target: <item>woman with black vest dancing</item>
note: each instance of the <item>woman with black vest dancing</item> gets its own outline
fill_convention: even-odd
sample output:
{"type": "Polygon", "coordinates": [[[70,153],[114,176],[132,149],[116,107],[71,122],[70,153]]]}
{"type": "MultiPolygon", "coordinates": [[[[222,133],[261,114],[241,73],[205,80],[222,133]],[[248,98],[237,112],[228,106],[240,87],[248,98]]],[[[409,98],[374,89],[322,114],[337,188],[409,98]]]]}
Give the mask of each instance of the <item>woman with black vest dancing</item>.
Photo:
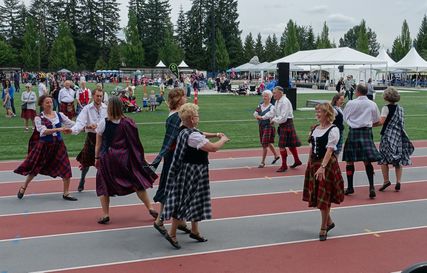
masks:
{"type": "Polygon", "coordinates": [[[337,93],[333,98],[331,104],[333,108],[335,116],[333,123],[339,130],[340,132],[340,138],[335,151],[334,152],[337,157],[340,153],[342,149],[343,144],[344,124],[343,112],[341,108],[343,106],[345,98],[343,93],[337,93]]]}
{"type": "Polygon", "coordinates": [[[166,200],[163,215],[164,220],[172,219],[172,225],[169,232],[165,234],[165,238],[177,249],[181,248],[176,238],[176,233],[178,225],[184,220],[191,221],[191,229],[190,238],[200,242],[205,242],[208,240],[199,233],[198,222],[211,218],[211,206],[208,162],[208,152],[217,152],[229,139],[223,134],[203,133],[196,129],[199,122],[198,105],[187,103],[180,108],[179,113],[183,126],[178,136],[176,148],[166,184],[165,192],[166,196],[166,200]],[[220,137],[217,142],[211,143],[208,138],[220,137]]]}
{"type": "Polygon", "coordinates": [[[332,106],[328,103],[323,103],[316,106],[316,117],[319,123],[311,132],[309,140],[311,147],[309,154],[309,158],[305,175],[303,195],[303,200],[308,202],[309,207],[316,207],[320,209],[322,219],[320,228],[319,241],[325,241],[328,233],[335,225],[330,216],[331,203],[340,204],[344,199],[344,183],[338,161],[334,152],[339,141],[340,135],[339,129],[331,123],[334,119],[334,114],[332,106]]]}
{"type": "Polygon", "coordinates": [[[50,176],[54,178],[61,177],[64,185],[63,190],[63,199],[69,201],[74,201],[78,200],[69,194],[70,179],[72,175],[70,162],[68,157],[67,150],[62,138],[61,132],[66,134],[71,133],[71,128],[75,123],[62,113],[53,112],[53,100],[51,96],[47,95],[42,95],[38,101],[38,105],[44,109],[39,116],[35,116],[35,128],[29,142],[28,154],[24,161],[14,172],[22,175],[27,176],[25,183],[19,190],[17,194],[18,199],[22,199],[29,184],[36,175],[40,174],[50,176]]]}

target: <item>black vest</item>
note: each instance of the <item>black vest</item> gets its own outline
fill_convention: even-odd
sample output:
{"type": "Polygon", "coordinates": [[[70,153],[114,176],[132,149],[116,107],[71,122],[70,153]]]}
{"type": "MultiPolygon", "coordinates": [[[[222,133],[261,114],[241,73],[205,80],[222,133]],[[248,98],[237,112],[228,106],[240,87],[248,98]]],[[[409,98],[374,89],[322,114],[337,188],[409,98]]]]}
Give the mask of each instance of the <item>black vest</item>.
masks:
{"type": "MultiPolygon", "coordinates": [[[[318,137],[314,138],[311,134],[310,139],[310,141],[309,141],[312,145],[312,159],[314,160],[318,160],[322,159],[325,155],[327,150],[326,146],[328,143],[328,137],[331,130],[335,127],[337,126],[333,125],[320,137],[318,137]]],[[[312,134],[313,132],[317,126],[313,129],[312,134]]]]}
{"type": "MultiPolygon", "coordinates": [[[[209,164],[208,156],[208,152],[206,152],[200,149],[199,150],[195,148],[189,146],[187,142],[186,146],[187,145],[183,160],[184,163],[199,164],[209,164]]],[[[201,134],[203,133],[199,132],[197,132],[201,134]]]]}
{"type": "MultiPolygon", "coordinates": [[[[335,119],[333,123],[335,125],[336,125],[341,132],[344,131],[343,115],[342,112],[337,109],[336,110],[338,114],[335,117],[335,119]]],[[[333,107],[336,108],[338,107],[333,107]]]]}

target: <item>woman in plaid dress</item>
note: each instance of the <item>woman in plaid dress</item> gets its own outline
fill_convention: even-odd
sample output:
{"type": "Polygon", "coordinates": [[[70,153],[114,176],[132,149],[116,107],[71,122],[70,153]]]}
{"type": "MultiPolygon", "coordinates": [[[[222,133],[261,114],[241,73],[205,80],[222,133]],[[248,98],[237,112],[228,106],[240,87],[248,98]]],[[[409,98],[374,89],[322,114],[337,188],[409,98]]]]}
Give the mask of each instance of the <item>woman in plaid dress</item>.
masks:
{"type": "Polygon", "coordinates": [[[309,207],[316,207],[320,209],[322,219],[319,236],[320,241],[326,240],[328,231],[335,227],[335,225],[330,216],[331,203],[340,204],[344,199],[344,184],[337,158],[334,152],[339,141],[340,135],[339,129],[332,123],[334,119],[334,112],[332,106],[328,103],[323,103],[316,106],[316,117],[319,123],[311,132],[309,140],[311,147],[309,154],[309,158],[305,175],[303,195],[303,200],[308,202],[309,207]]]}
{"type": "Polygon", "coordinates": [[[221,133],[214,134],[210,133],[203,133],[196,129],[199,122],[198,105],[187,103],[180,108],[179,113],[183,125],[177,139],[177,144],[172,163],[168,176],[165,189],[166,199],[163,215],[164,220],[173,219],[170,232],[165,234],[165,238],[177,249],[181,247],[176,238],[176,231],[182,220],[186,220],[191,221],[191,229],[190,238],[194,239],[200,242],[205,242],[208,240],[199,234],[198,222],[207,219],[211,219],[211,207],[208,162],[208,153],[217,151],[230,139],[221,133]],[[211,143],[208,138],[220,138],[217,142],[211,143]]]}
{"type": "Polygon", "coordinates": [[[140,141],[138,130],[135,123],[132,119],[128,118],[123,115],[122,101],[116,96],[112,96],[109,100],[107,111],[107,118],[101,120],[96,128],[95,167],[97,168],[96,181],[96,192],[100,199],[103,215],[98,221],[99,224],[106,224],[110,221],[109,210],[110,196],[123,196],[135,193],[144,204],[152,217],[157,218],[158,214],[153,208],[150,199],[146,190],[152,186],[157,176],[151,169],[145,160],[144,153],[144,149],[140,141]]]}
{"type": "MultiPolygon", "coordinates": [[[[263,149],[262,160],[258,168],[264,168],[265,162],[268,147],[274,155],[274,159],[272,164],[275,164],[280,158],[277,153],[274,147],[275,127],[271,125],[271,120],[269,119],[267,120],[258,120],[259,128],[259,135],[261,144],[263,149]]],[[[257,108],[254,113],[254,117],[263,116],[269,112],[273,106],[270,102],[272,97],[272,93],[269,89],[262,92],[263,101],[257,108]]]]}
{"type": "Polygon", "coordinates": [[[37,174],[41,174],[50,176],[54,178],[58,176],[62,178],[64,184],[63,199],[69,201],[74,201],[78,200],[69,194],[70,179],[72,175],[71,171],[71,167],[66,148],[62,138],[61,132],[66,134],[71,133],[71,127],[75,124],[62,113],[53,112],[53,100],[51,96],[47,95],[42,95],[38,101],[38,105],[44,109],[40,115],[35,117],[35,129],[29,141],[28,155],[24,161],[14,172],[23,175],[27,176],[25,183],[19,190],[17,195],[18,199],[22,199],[29,184],[37,174]]]}
{"type": "MultiPolygon", "coordinates": [[[[160,232],[163,236],[167,232],[163,224],[163,220],[161,217],[163,210],[166,197],[165,194],[165,187],[167,178],[172,161],[181,122],[178,111],[181,106],[186,103],[187,99],[183,89],[179,88],[175,88],[168,93],[168,103],[170,110],[168,118],[166,120],[166,130],[162,147],[158,155],[152,163],[151,165],[156,169],[159,165],[163,157],[163,165],[158,188],[154,197],[153,200],[160,203],[160,208],[159,215],[153,224],[154,228],[160,232]]],[[[191,233],[184,222],[178,226],[178,229],[187,233],[191,233]]]]}
{"type": "Polygon", "coordinates": [[[383,126],[381,132],[381,140],[379,150],[381,157],[380,161],[378,162],[381,166],[384,182],[379,191],[383,191],[392,184],[389,179],[389,163],[395,167],[396,181],[395,190],[399,191],[401,187],[402,167],[403,166],[411,165],[411,161],[410,157],[414,150],[414,146],[410,141],[404,129],[404,113],[403,108],[396,103],[400,100],[400,95],[394,87],[389,87],[384,91],[383,98],[388,104],[382,108],[380,121],[383,126]]]}

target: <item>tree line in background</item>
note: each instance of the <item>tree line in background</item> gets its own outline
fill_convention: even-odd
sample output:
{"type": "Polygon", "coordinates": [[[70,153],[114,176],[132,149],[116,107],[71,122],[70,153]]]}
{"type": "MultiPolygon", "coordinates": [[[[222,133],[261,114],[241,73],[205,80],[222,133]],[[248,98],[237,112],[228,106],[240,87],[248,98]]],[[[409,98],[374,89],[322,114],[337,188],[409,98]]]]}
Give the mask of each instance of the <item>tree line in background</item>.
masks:
{"type": "MultiPolygon", "coordinates": [[[[128,25],[123,29],[124,39],[117,38],[120,30],[119,6],[116,0],[33,0],[28,8],[17,0],[4,0],[4,5],[0,6],[0,66],[19,66],[27,70],[58,69],[63,68],[77,70],[117,69],[121,67],[153,67],[161,60],[167,65],[171,63],[179,63],[182,59],[192,68],[215,71],[237,66],[248,61],[256,54],[261,62],[275,60],[301,50],[306,50],[337,47],[336,43],[330,40],[328,27],[325,21],[320,34],[315,34],[311,26],[298,25],[295,21],[289,20],[281,36],[271,35],[264,37],[259,33],[254,37],[250,32],[242,42],[239,18],[237,10],[237,0],[193,0],[190,10],[184,11],[181,6],[176,24],[171,21],[171,8],[168,0],[130,0],[128,7],[128,25]]],[[[338,47],[347,46],[376,57],[380,48],[376,33],[362,20],[360,24],[349,29],[339,41],[338,47]]],[[[424,15],[417,37],[412,41],[406,19],[403,23],[401,33],[394,41],[390,54],[395,61],[400,60],[414,45],[423,58],[427,58],[427,17],[424,15]]]]}

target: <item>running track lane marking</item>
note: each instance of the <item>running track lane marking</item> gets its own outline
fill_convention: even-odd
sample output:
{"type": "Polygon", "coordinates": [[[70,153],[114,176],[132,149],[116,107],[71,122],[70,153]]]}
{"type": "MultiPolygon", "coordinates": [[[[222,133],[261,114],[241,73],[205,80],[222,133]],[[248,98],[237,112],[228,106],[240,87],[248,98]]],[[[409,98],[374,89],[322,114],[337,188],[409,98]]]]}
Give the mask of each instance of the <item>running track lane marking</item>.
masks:
{"type": "MultiPolygon", "coordinates": [[[[108,232],[120,231],[151,228],[153,227],[150,225],[148,226],[143,226],[131,227],[119,228],[103,230],[98,230],[79,232],[75,232],[59,234],[37,236],[33,236],[20,238],[21,241],[24,240],[51,238],[66,236],[84,235],[89,234],[108,232]]],[[[303,213],[309,213],[318,211],[318,209],[306,209],[308,210],[291,211],[287,212],[252,215],[219,218],[215,219],[205,220],[202,222],[208,222],[227,221],[234,220],[247,219],[261,217],[266,217],[284,215],[289,215],[303,213]]],[[[427,197],[423,199],[418,199],[402,201],[389,202],[383,203],[367,204],[347,206],[337,207],[331,209],[333,210],[337,210],[359,208],[373,206],[379,206],[395,204],[401,204],[410,203],[423,202],[427,201],[427,197]]],[[[0,240],[0,243],[15,241],[17,239],[13,238],[14,239],[6,239],[0,240]]],[[[360,234],[366,235],[366,232],[360,234]]],[[[171,224],[167,224],[168,227],[171,224]]]]}
{"type": "MultiPolygon", "coordinates": [[[[117,262],[108,263],[93,265],[73,267],[56,269],[41,271],[35,271],[29,273],[48,273],[65,271],[70,270],[74,270],[92,268],[106,266],[117,265],[131,263],[169,259],[182,257],[197,256],[206,254],[221,253],[235,251],[250,249],[266,248],[267,247],[277,246],[292,245],[301,243],[312,242],[318,241],[318,239],[306,239],[304,240],[300,240],[284,242],[280,243],[264,244],[252,246],[232,248],[217,250],[199,252],[183,254],[172,255],[166,256],[132,260],[117,262]]],[[[380,230],[376,232],[380,234],[386,233],[406,231],[425,229],[427,225],[422,226],[397,229],[380,230]]],[[[344,238],[350,238],[364,236],[368,235],[364,232],[362,233],[358,233],[343,235],[328,237],[328,240],[334,240],[344,238]]]]}

